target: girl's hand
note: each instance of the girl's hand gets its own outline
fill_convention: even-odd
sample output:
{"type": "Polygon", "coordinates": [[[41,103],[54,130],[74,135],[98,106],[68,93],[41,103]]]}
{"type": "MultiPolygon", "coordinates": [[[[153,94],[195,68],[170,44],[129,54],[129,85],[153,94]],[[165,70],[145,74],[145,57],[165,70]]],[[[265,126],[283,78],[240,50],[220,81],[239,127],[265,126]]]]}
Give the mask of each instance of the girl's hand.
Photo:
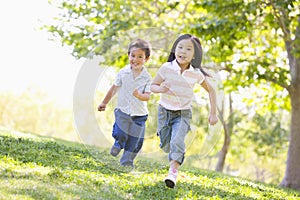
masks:
{"type": "Polygon", "coordinates": [[[210,114],[209,119],[208,120],[210,125],[214,125],[218,122],[218,118],[217,118],[216,114],[210,114]]]}
{"type": "Polygon", "coordinates": [[[164,83],[166,82],[163,82],[159,83],[152,83],[150,87],[151,92],[156,93],[166,93],[170,91],[170,84],[164,83]]]}
{"type": "Polygon", "coordinates": [[[99,112],[104,111],[105,111],[106,107],[106,104],[102,103],[98,106],[98,111],[101,111],[99,112]]]}
{"type": "Polygon", "coordinates": [[[160,93],[165,93],[169,91],[169,88],[165,86],[160,86],[160,93]]]}
{"type": "Polygon", "coordinates": [[[163,82],[160,86],[160,91],[161,93],[165,93],[169,91],[170,89],[169,90],[170,86],[168,83],[163,82]]]}

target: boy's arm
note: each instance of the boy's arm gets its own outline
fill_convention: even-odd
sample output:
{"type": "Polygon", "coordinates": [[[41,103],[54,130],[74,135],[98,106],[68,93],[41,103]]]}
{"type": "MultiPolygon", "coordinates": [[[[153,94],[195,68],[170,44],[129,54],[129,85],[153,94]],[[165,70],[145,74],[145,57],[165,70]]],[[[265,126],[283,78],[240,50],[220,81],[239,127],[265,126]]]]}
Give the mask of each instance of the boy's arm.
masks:
{"type": "Polygon", "coordinates": [[[142,101],[148,101],[150,98],[150,94],[152,93],[148,92],[140,93],[136,88],[133,93],[133,95],[137,98],[142,101]]]}
{"type": "Polygon", "coordinates": [[[217,108],[216,93],[214,89],[209,83],[206,79],[201,83],[201,86],[209,93],[210,105],[210,110],[209,123],[212,125],[216,124],[218,122],[217,113],[217,108]]]}
{"type": "Polygon", "coordinates": [[[106,106],[112,98],[116,93],[119,87],[115,85],[112,85],[111,88],[110,88],[102,102],[98,107],[98,111],[104,111],[106,107],[106,106]]]}

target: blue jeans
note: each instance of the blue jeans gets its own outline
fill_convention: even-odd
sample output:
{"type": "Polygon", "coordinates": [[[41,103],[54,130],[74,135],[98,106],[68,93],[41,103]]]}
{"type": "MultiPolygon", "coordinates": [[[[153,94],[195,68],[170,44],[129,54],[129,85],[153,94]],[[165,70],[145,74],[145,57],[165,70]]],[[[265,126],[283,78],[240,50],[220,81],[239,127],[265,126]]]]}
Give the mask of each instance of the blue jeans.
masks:
{"type": "Polygon", "coordinates": [[[122,112],[120,109],[116,108],[114,111],[115,115],[115,122],[113,126],[112,136],[115,139],[114,146],[120,149],[124,149],[123,155],[121,157],[120,161],[121,165],[128,165],[133,166],[133,162],[137,155],[137,154],[141,149],[144,141],[145,127],[145,123],[148,117],[148,115],[140,116],[131,116],[127,114],[122,112]]]}
{"type": "Polygon", "coordinates": [[[160,147],[164,152],[169,153],[169,161],[174,160],[181,164],[182,164],[184,160],[185,148],[185,143],[184,141],[186,136],[190,129],[190,122],[192,117],[192,113],[191,109],[174,111],[165,109],[165,108],[159,105],[158,108],[158,131],[157,133],[160,138],[160,147]]]}

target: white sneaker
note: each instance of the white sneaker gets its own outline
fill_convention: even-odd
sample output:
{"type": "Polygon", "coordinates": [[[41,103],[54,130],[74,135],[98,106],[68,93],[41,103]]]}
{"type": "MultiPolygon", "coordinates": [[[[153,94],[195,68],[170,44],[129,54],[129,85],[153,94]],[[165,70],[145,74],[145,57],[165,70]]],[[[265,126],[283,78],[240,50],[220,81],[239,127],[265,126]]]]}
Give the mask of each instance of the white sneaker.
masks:
{"type": "Polygon", "coordinates": [[[169,171],[168,175],[164,181],[165,181],[167,187],[174,188],[176,184],[176,180],[178,173],[178,171],[176,169],[172,168],[170,168],[169,171]]]}

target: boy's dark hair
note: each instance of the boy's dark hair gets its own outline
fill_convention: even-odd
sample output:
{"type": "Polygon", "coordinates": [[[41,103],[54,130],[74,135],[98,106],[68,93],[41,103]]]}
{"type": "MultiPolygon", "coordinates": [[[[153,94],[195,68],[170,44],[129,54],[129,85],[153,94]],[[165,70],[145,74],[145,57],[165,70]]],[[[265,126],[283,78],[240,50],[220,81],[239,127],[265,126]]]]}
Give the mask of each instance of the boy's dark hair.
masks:
{"type": "Polygon", "coordinates": [[[138,48],[144,51],[145,53],[146,58],[149,58],[151,53],[151,49],[150,44],[146,41],[142,39],[137,39],[133,41],[132,41],[129,46],[128,49],[128,55],[130,54],[131,50],[133,47],[138,48]]]}
{"type": "Polygon", "coordinates": [[[167,62],[171,62],[176,58],[175,55],[175,51],[176,47],[180,41],[185,39],[189,39],[192,41],[194,48],[194,57],[191,62],[192,66],[196,68],[199,68],[202,73],[207,76],[209,76],[209,74],[203,70],[201,66],[202,58],[202,48],[200,40],[196,37],[190,34],[183,34],[176,39],[173,45],[167,62]]]}

